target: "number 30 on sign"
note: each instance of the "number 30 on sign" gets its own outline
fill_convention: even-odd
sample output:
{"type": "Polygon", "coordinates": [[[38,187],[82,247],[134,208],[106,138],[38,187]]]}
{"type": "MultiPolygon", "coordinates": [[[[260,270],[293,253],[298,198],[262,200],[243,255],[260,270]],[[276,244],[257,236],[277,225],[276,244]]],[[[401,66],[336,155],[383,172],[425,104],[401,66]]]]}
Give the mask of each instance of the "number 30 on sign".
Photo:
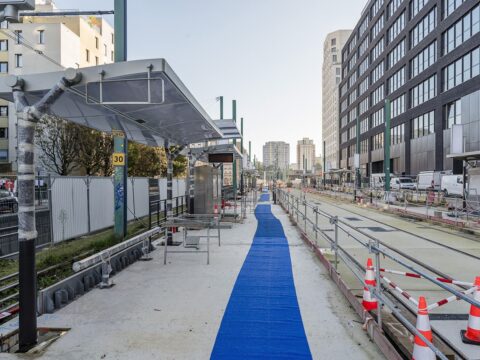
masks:
{"type": "Polygon", "coordinates": [[[125,154],[123,153],[114,153],[113,156],[113,161],[112,161],[114,166],[125,166],[125,154]]]}

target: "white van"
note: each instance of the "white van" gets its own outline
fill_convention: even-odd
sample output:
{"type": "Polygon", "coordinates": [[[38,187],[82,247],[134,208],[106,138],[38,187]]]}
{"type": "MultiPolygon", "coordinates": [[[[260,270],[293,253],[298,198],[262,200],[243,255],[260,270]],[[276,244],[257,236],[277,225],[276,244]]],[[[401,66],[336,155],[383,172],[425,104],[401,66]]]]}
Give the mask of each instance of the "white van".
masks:
{"type": "Polygon", "coordinates": [[[463,176],[461,175],[444,175],[441,179],[441,190],[444,192],[445,196],[463,196],[463,176]]]}
{"type": "Polygon", "coordinates": [[[414,190],[416,186],[416,185],[412,180],[411,178],[407,177],[393,177],[390,182],[390,186],[391,190],[414,190]]]}
{"type": "Polygon", "coordinates": [[[433,191],[441,191],[441,180],[443,176],[452,174],[451,172],[439,171],[426,171],[420,172],[417,176],[417,191],[423,191],[430,190],[433,183],[433,191]]]}
{"type": "Polygon", "coordinates": [[[383,189],[385,185],[385,174],[383,173],[375,173],[377,174],[372,174],[370,178],[370,187],[374,189],[383,189]]]}

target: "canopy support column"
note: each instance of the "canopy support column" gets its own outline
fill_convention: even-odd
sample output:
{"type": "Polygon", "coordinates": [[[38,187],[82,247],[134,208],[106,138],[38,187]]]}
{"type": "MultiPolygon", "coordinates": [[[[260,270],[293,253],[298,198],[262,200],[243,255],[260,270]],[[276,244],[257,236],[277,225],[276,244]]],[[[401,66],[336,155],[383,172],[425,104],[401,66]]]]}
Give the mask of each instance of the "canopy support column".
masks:
{"type": "Polygon", "coordinates": [[[12,89],[18,120],[17,134],[18,138],[18,176],[17,180],[18,196],[18,228],[19,250],[19,305],[20,309],[19,320],[19,350],[24,353],[37,343],[37,305],[36,252],[36,241],[37,235],[35,219],[35,164],[34,149],[36,125],[47,110],[64,91],[68,87],[80,81],[82,75],[73,69],[67,69],[63,78],[39,101],[30,107],[23,91],[24,81],[16,76],[10,76],[5,80],[12,89]]]}
{"type": "MultiPolygon", "coordinates": [[[[173,206],[172,208],[173,200],[173,162],[177,157],[184,147],[178,147],[174,150],[169,148],[169,143],[167,140],[165,143],[165,150],[167,161],[167,196],[166,205],[167,215],[167,219],[173,218],[173,206]]],[[[173,245],[173,235],[172,228],[168,226],[167,231],[167,245],[173,245]]]]}

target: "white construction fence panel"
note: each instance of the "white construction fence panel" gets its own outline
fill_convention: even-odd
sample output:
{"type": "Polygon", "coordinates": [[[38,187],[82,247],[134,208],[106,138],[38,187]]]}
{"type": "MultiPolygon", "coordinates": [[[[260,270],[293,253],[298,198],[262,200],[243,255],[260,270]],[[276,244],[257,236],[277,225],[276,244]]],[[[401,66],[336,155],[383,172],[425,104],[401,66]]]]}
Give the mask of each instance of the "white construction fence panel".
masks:
{"type": "Polygon", "coordinates": [[[97,177],[95,178],[91,178],[90,185],[90,216],[91,232],[96,231],[113,226],[114,222],[114,213],[113,209],[114,201],[113,178],[97,177]]]}

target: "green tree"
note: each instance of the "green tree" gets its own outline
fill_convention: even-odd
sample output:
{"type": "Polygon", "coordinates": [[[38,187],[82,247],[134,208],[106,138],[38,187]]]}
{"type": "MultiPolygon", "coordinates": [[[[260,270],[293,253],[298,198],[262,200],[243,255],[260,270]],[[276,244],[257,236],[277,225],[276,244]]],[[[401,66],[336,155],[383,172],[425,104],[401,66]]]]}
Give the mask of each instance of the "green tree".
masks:
{"type": "Polygon", "coordinates": [[[159,148],[151,147],[145,145],[132,142],[129,142],[128,147],[128,176],[147,177],[155,177],[160,175],[162,171],[162,163],[161,152],[159,148]]]}
{"type": "Polygon", "coordinates": [[[51,115],[44,115],[40,121],[36,129],[36,144],[41,150],[39,156],[40,161],[46,169],[62,176],[66,176],[72,173],[78,166],[77,157],[78,159],[78,143],[79,133],[78,125],[66,121],[59,117],[51,115]]]}

